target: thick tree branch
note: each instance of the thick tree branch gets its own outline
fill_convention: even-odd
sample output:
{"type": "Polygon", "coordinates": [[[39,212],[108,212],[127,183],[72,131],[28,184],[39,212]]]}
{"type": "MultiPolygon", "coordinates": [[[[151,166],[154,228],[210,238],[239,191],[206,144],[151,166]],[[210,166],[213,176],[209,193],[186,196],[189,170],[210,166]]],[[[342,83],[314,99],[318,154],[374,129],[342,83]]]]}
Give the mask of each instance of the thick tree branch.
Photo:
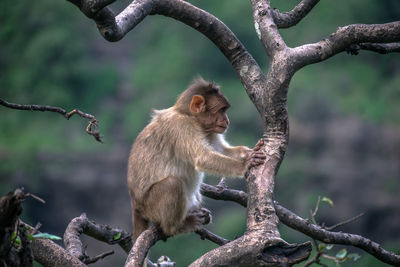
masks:
{"type": "MultiPolygon", "coordinates": [[[[327,38],[317,43],[312,44],[308,44],[294,48],[292,51],[294,66],[296,70],[304,66],[322,61],[328,59],[336,54],[344,51],[352,45],[355,45],[365,43],[383,43],[400,42],[400,21],[393,22],[384,24],[372,24],[368,25],[364,24],[354,24],[338,28],[336,32],[332,34],[327,38]]],[[[394,49],[397,46],[393,45],[394,49]]],[[[373,46],[368,46],[372,49],[373,46]]]]}
{"type": "Polygon", "coordinates": [[[75,109],[69,112],[61,108],[52,106],[44,105],[27,105],[12,103],[6,101],[0,98],[0,105],[13,109],[23,110],[38,111],[44,112],[45,111],[49,111],[58,113],[62,115],[68,120],[72,115],[77,114],[82,117],[86,118],[90,120],[86,130],[88,134],[93,136],[97,141],[102,143],[102,137],[98,130],[98,120],[92,115],[81,111],[77,109],[75,109]]]}
{"type": "Polygon", "coordinates": [[[282,12],[282,13],[277,9],[273,9],[273,18],[278,28],[288,28],[293,26],[300,22],[312,9],[320,0],[302,0],[298,5],[289,12],[282,12]]]}
{"type": "MultiPolygon", "coordinates": [[[[43,238],[34,238],[31,244],[34,260],[38,262],[45,267],[62,267],[66,266],[77,267],[86,267],[86,265],[66,251],[66,250],[49,239],[43,238]]],[[[21,224],[27,229],[30,234],[36,234],[38,233],[37,229],[25,223],[20,221],[20,225],[21,224]]]]}
{"type": "Polygon", "coordinates": [[[125,267],[139,267],[143,266],[143,263],[146,258],[148,251],[158,240],[167,238],[162,232],[159,227],[153,226],[147,230],[141,233],[139,237],[138,237],[129,253],[125,263],[125,267]]]}
{"type": "Polygon", "coordinates": [[[273,58],[275,54],[288,48],[287,47],[278,30],[277,26],[274,21],[273,14],[269,0],[251,0],[253,11],[253,16],[255,27],[256,32],[263,45],[265,50],[270,57],[273,58]]]}

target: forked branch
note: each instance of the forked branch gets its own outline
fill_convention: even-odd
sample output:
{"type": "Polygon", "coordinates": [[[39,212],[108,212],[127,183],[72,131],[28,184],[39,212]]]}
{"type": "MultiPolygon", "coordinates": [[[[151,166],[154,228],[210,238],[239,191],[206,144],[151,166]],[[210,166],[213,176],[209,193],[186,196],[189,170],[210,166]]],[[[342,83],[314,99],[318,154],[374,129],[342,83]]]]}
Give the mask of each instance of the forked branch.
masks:
{"type": "Polygon", "coordinates": [[[87,218],[86,214],[83,214],[78,217],[74,218],[68,225],[64,235],[64,242],[66,250],[72,255],[87,264],[92,263],[97,260],[110,254],[111,253],[106,253],[100,256],[97,256],[93,258],[88,257],[85,253],[80,237],[81,234],[85,234],[108,244],[116,244],[120,245],[122,249],[128,253],[131,248],[133,244],[131,237],[131,234],[124,231],[120,229],[114,229],[108,226],[97,224],[87,218]]]}

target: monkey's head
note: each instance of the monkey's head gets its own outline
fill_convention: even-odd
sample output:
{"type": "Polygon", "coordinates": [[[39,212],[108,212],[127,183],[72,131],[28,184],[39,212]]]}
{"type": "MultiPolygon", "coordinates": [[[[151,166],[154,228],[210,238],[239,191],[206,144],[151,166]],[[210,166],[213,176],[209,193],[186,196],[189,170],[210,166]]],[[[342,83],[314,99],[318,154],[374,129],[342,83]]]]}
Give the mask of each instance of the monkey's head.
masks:
{"type": "Polygon", "coordinates": [[[206,133],[224,133],[229,125],[229,119],[227,115],[227,110],[230,106],[230,104],[226,97],[222,93],[219,86],[212,82],[208,82],[201,78],[194,79],[194,81],[179,97],[174,107],[181,113],[193,116],[199,123],[206,133]]]}

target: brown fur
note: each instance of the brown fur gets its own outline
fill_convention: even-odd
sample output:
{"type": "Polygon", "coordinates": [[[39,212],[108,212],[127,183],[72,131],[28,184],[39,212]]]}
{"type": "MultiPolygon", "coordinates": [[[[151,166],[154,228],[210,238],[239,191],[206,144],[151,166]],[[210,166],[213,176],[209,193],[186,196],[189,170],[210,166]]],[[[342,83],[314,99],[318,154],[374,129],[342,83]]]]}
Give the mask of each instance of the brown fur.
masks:
{"type": "Polygon", "coordinates": [[[163,110],[155,111],[152,120],[137,137],[132,147],[129,159],[128,170],[128,185],[131,198],[132,214],[134,229],[134,240],[147,228],[149,221],[158,224],[166,235],[174,235],[178,233],[193,231],[210,222],[211,216],[208,210],[201,208],[201,196],[199,190],[203,177],[203,172],[217,175],[232,176],[243,176],[248,167],[262,163],[265,156],[256,149],[252,150],[244,146],[232,147],[227,144],[221,134],[215,133],[224,131],[230,122],[225,112],[230,104],[217,85],[198,78],[182,93],[173,107],[163,110]]]}

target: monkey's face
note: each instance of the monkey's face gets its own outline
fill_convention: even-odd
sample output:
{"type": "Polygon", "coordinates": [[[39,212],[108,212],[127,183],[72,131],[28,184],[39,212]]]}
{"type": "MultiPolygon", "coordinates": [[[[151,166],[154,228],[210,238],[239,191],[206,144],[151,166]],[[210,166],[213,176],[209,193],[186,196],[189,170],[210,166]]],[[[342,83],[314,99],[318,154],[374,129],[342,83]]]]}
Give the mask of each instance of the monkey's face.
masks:
{"type": "Polygon", "coordinates": [[[230,105],[226,98],[222,95],[215,95],[208,98],[206,102],[206,108],[203,112],[198,115],[198,118],[205,132],[210,133],[216,133],[220,134],[224,133],[227,129],[229,125],[229,119],[227,113],[227,111],[230,105]]]}

